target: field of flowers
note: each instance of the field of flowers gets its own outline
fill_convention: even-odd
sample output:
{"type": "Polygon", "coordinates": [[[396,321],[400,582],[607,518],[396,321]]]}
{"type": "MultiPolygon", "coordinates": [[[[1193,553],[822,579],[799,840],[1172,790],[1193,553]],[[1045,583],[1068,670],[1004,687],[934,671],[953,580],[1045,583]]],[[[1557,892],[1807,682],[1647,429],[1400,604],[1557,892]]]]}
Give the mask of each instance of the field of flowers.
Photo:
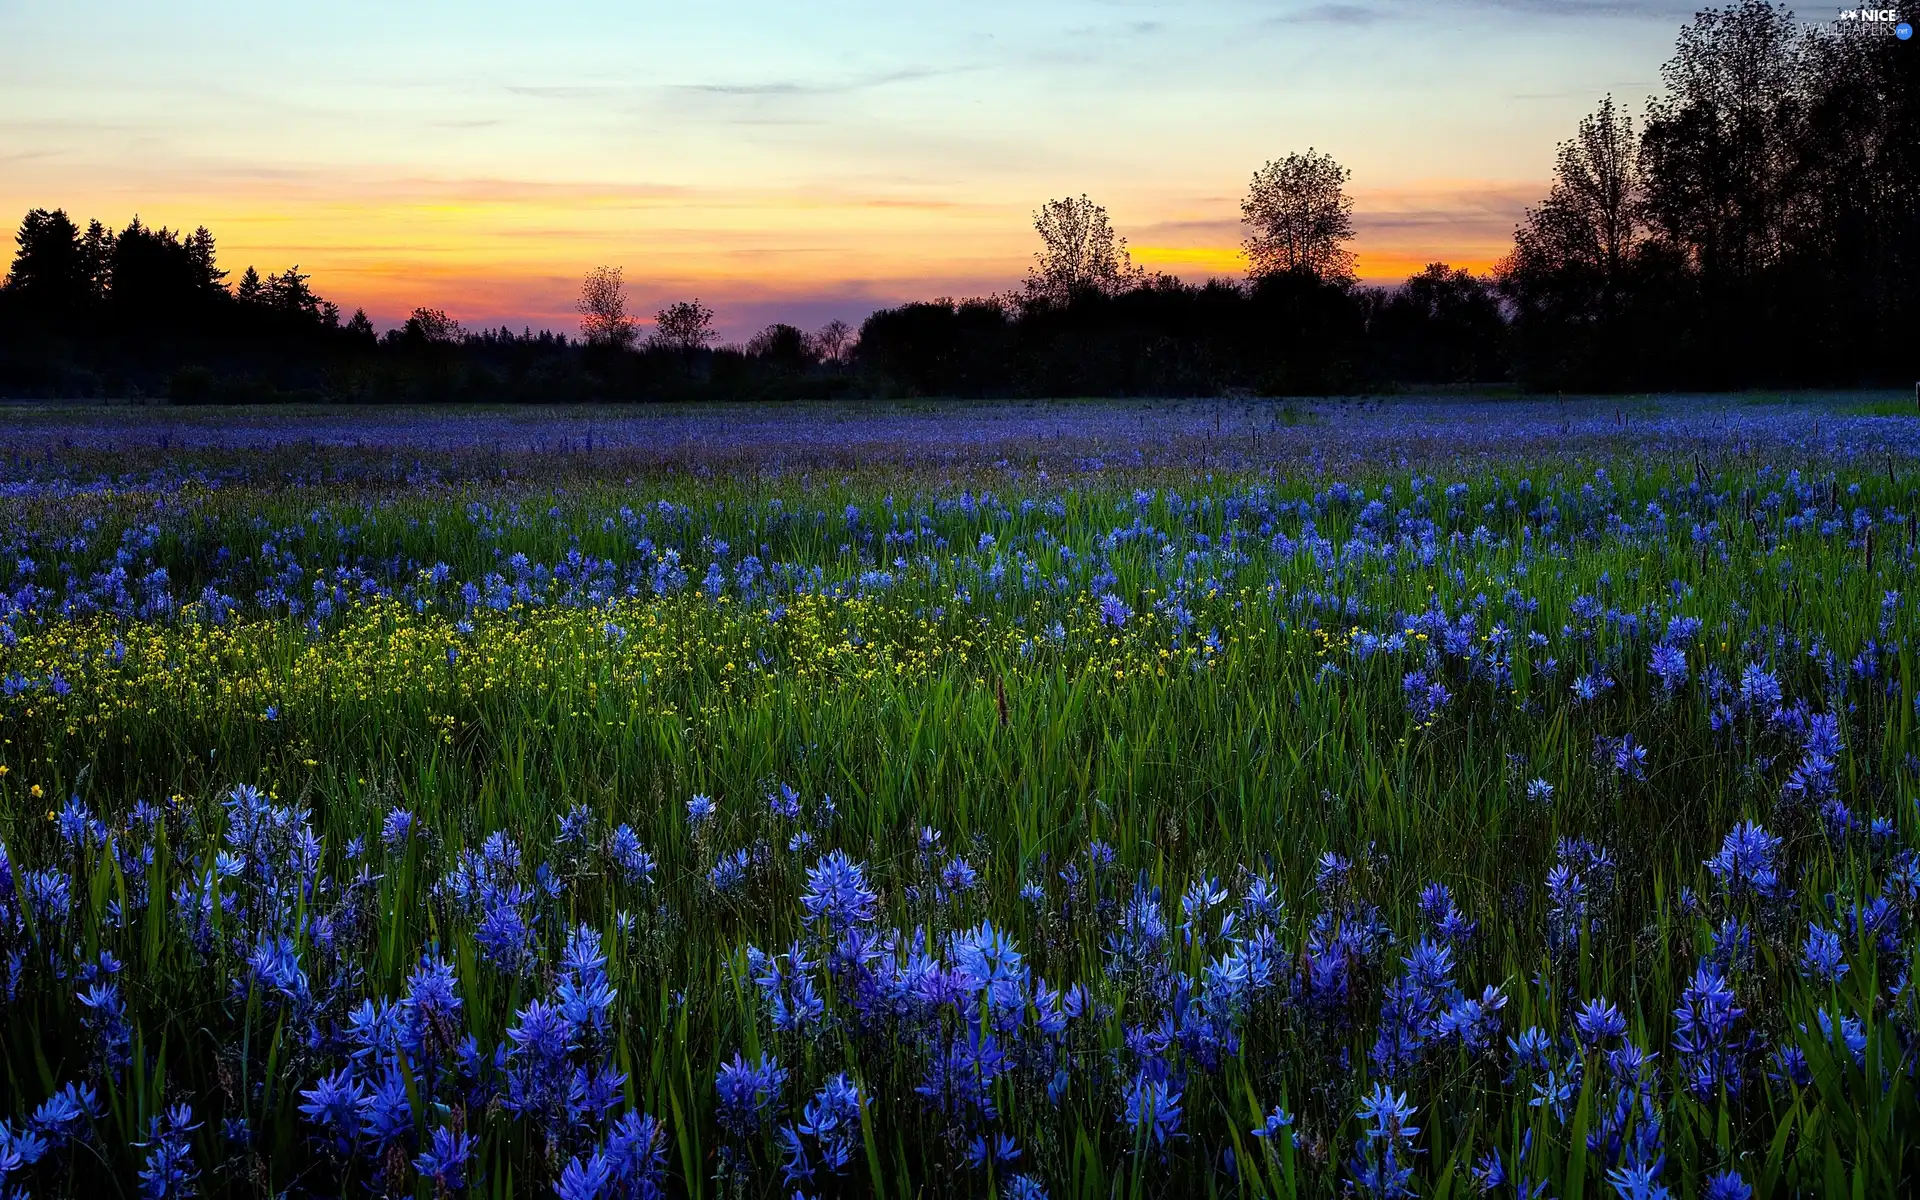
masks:
{"type": "Polygon", "coordinates": [[[0,409],[0,1195],[761,1196],[1899,1196],[1920,1179],[1920,756],[1919,418],[1804,396],[1787,401],[1045,405],[612,412],[198,414],[179,422],[137,410],[0,409]]]}

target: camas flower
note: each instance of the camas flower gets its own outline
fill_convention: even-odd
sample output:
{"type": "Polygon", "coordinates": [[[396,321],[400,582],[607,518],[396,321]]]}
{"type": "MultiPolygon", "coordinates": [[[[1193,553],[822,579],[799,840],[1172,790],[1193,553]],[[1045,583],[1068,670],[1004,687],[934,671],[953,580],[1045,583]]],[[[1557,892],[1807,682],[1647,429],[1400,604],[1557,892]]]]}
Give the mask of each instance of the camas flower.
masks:
{"type": "Polygon", "coordinates": [[[1769,833],[1756,823],[1746,820],[1726,835],[1718,852],[1703,863],[1729,896],[1739,897],[1750,891],[1763,899],[1773,899],[1780,894],[1780,882],[1776,867],[1776,855],[1782,843],[1780,838],[1769,833]]]}
{"type": "Polygon", "coordinates": [[[1684,650],[1676,646],[1664,643],[1654,646],[1649,669],[1658,677],[1663,692],[1672,693],[1685,683],[1688,677],[1688,666],[1684,650]]]}
{"type": "Polygon", "coordinates": [[[360,1130],[359,1112],[366,1088],[356,1077],[352,1066],[347,1066],[321,1078],[312,1088],[301,1090],[300,1114],[315,1128],[322,1141],[335,1156],[344,1159],[352,1156],[360,1130]]]}
{"type": "Polygon", "coordinates": [[[1690,1093],[1704,1103],[1722,1086],[1731,1095],[1738,1095],[1744,1080],[1743,1061],[1747,1046],[1745,1039],[1735,1037],[1734,1026],[1745,1010],[1737,1004],[1735,994],[1723,975],[1712,964],[1699,965],[1673,1015],[1676,1022],[1674,1042],[1690,1093]]]}
{"type": "Polygon", "coordinates": [[[656,869],[655,859],[645,849],[638,837],[628,824],[620,824],[609,836],[607,846],[608,855],[627,883],[633,885],[651,883],[656,869]]]}
{"type": "Polygon", "coordinates": [[[874,921],[878,897],[867,883],[864,867],[840,850],[833,850],[807,871],[807,889],[800,898],[808,924],[820,924],[823,934],[830,935],[836,930],[851,925],[863,925],[874,921]]]}
{"type": "Polygon", "coordinates": [[[167,1108],[165,1114],[150,1117],[146,1154],[138,1178],[141,1196],[147,1200],[167,1200],[192,1194],[199,1175],[198,1169],[192,1158],[191,1133],[198,1128],[190,1106],[182,1104],[167,1108]]]}
{"type": "Polygon", "coordinates": [[[85,1125],[100,1118],[103,1112],[95,1089],[90,1085],[70,1082],[39,1105],[34,1111],[28,1122],[31,1129],[46,1139],[51,1149],[58,1149],[79,1135],[85,1125]]]}
{"type": "Polygon", "coordinates": [[[1396,1095],[1384,1085],[1378,1084],[1362,1100],[1358,1114],[1363,1123],[1361,1138],[1350,1166],[1356,1184],[1364,1194],[1379,1198],[1411,1195],[1412,1159],[1419,1153],[1411,1142],[1421,1131],[1410,1123],[1416,1112],[1404,1093],[1396,1095]]]}
{"type": "Polygon", "coordinates": [[[788,1075],[775,1059],[763,1054],[749,1064],[737,1051],[731,1062],[722,1064],[715,1079],[719,1098],[719,1118],[723,1126],[736,1135],[745,1136],[761,1129],[767,1117],[778,1105],[788,1075]]]}
{"type": "Polygon", "coordinates": [[[1149,1139],[1157,1146],[1182,1136],[1183,1111],[1181,1106],[1182,1092],[1167,1081],[1151,1079],[1144,1072],[1136,1075],[1123,1094],[1121,1124],[1133,1132],[1137,1145],[1143,1139],[1149,1139]]]}
{"type": "Polygon", "coordinates": [[[1618,1008],[1601,996],[1584,1003],[1576,1012],[1574,1022],[1583,1044],[1590,1049],[1624,1035],[1627,1027],[1625,1018],[1618,1008]]]}
{"type": "Polygon", "coordinates": [[[442,1194],[464,1190],[468,1182],[467,1170],[478,1148],[478,1137],[443,1126],[432,1131],[429,1149],[421,1153],[415,1160],[415,1169],[442,1194]]]}
{"type": "Polygon", "coordinates": [[[688,825],[697,831],[713,818],[717,810],[714,801],[704,794],[696,794],[686,802],[688,825]]]}
{"type": "Polygon", "coordinates": [[[1804,975],[1817,982],[1835,983],[1848,972],[1849,966],[1844,960],[1844,952],[1838,932],[1811,923],[1802,950],[1801,969],[1804,975]]]}

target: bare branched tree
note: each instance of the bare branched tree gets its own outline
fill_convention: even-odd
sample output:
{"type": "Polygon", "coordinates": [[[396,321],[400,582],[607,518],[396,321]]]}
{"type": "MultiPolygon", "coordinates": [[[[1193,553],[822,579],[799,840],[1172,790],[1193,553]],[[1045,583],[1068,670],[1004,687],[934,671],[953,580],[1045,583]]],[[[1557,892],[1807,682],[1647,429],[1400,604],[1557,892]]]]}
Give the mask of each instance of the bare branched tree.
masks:
{"type": "Polygon", "coordinates": [[[601,266],[590,271],[584,279],[581,294],[576,304],[583,335],[590,346],[626,349],[636,340],[636,323],[627,313],[622,268],[601,266]]]}
{"type": "Polygon", "coordinates": [[[1064,304],[1077,294],[1090,291],[1111,295],[1130,289],[1144,280],[1144,272],[1131,262],[1125,239],[1114,234],[1105,209],[1083,196],[1048,201],[1034,216],[1034,226],[1043,243],[1026,281],[1026,297],[1064,304]]]}
{"type": "Polygon", "coordinates": [[[1343,282],[1353,278],[1354,256],[1344,245],[1354,237],[1351,200],[1343,189],[1351,174],[1330,156],[1310,150],[1267,163],[1254,174],[1248,195],[1242,202],[1243,222],[1250,228],[1244,244],[1249,260],[1249,274],[1254,278],[1291,272],[1307,273],[1330,282],[1343,282]]]}
{"type": "Polygon", "coordinates": [[[649,340],[651,345],[687,354],[691,354],[710,345],[717,336],[712,328],[713,310],[694,299],[673,304],[655,313],[655,329],[649,340]]]}
{"type": "Polygon", "coordinates": [[[842,361],[851,351],[854,340],[854,331],[848,323],[839,319],[834,319],[821,328],[812,338],[814,352],[824,362],[834,363],[842,361]]]}

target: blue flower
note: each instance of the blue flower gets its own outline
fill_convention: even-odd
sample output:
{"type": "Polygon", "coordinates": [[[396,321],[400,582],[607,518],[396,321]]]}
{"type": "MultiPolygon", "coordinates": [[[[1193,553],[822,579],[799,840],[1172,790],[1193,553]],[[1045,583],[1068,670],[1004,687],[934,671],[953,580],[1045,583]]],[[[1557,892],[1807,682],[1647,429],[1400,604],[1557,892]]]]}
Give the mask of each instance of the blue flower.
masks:
{"type": "Polygon", "coordinates": [[[628,824],[620,824],[609,836],[607,848],[609,857],[629,885],[639,885],[651,882],[656,869],[655,859],[645,849],[638,837],[628,824]]]}
{"type": "Polygon", "coordinates": [[[719,1096],[719,1118],[723,1126],[737,1135],[745,1136],[761,1129],[767,1117],[778,1105],[788,1075],[778,1064],[777,1060],[763,1054],[749,1064],[737,1051],[730,1063],[722,1064],[716,1077],[716,1086],[719,1096]]]}
{"type": "Polygon", "coordinates": [[[131,1063],[131,1041],[132,1033],[119,983],[109,981],[96,983],[76,994],[82,1009],[82,1020],[94,1037],[97,1057],[110,1077],[117,1078],[119,1072],[131,1063]]]}
{"type": "Polygon", "coordinates": [[[1656,1179],[1660,1169],[1658,1164],[1621,1165],[1608,1172],[1607,1179],[1621,1200],[1670,1200],[1670,1191],[1656,1179]]]}
{"type": "Polygon", "coordinates": [[[1002,1188],[1000,1200],[1048,1200],[1048,1195],[1043,1185],[1033,1177],[1023,1174],[1013,1174],[1007,1178],[1002,1188]]]}
{"type": "Polygon", "coordinates": [[[297,949],[292,938],[283,935],[264,937],[247,959],[248,985],[297,1004],[308,997],[308,977],[300,967],[297,949]]]}
{"type": "MultiPolygon", "coordinates": [[[[1251,1130],[1251,1136],[1262,1139],[1273,1139],[1281,1137],[1284,1131],[1290,1130],[1294,1124],[1294,1117],[1284,1106],[1276,1105],[1261,1125],[1251,1130]]],[[[1288,1135],[1297,1143],[1298,1134],[1288,1135]]]]}
{"type": "Polygon", "coordinates": [[[413,1119],[406,1079],[397,1067],[389,1067],[377,1081],[366,1088],[359,1101],[360,1132],[366,1141],[368,1157],[377,1159],[388,1144],[408,1140],[413,1130],[413,1119]]]}
{"type": "Polygon", "coordinates": [[[836,930],[849,925],[864,925],[874,920],[878,896],[867,884],[864,867],[839,850],[833,850],[807,871],[807,889],[799,898],[809,924],[820,923],[824,934],[830,935],[836,930]]]}
{"type": "Polygon", "coordinates": [[[1361,1191],[1372,1197],[1399,1197],[1413,1194],[1409,1184],[1413,1170],[1411,1159],[1419,1153],[1411,1143],[1421,1130],[1411,1123],[1416,1112],[1404,1093],[1396,1094],[1384,1085],[1377,1084],[1362,1101],[1358,1114],[1363,1123],[1361,1139],[1350,1167],[1361,1191]]]}
{"type": "Polygon", "coordinates": [[[478,1138],[471,1133],[454,1131],[446,1126],[433,1129],[429,1148],[415,1159],[415,1168],[421,1176],[433,1183],[437,1192],[456,1192],[464,1189],[468,1182],[467,1170],[478,1148],[478,1138]]]}
{"type": "Polygon", "coordinates": [[[593,820],[592,812],[584,805],[575,803],[558,821],[559,827],[555,838],[556,845],[562,848],[576,848],[584,846],[591,837],[593,820]]]}
{"type": "Polygon", "coordinates": [[[599,933],[582,923],[570,934],[559,964],[561,975],[556,994],[558,1006],[568,1025],[570,1036],[575,1039],[596,1039],[605,1037],[608,1031],[611,1010],[616,994],[608,979],[606,971],[607,959],[602,951],[599,933]]]}
{"type": "Polygon", "coordinates": [[[99,1119],[102,1114],[97,1093],[91,1085],[70,1083],[51,1096],[34,1110],[29,1122],[31,1128],[46,1139],[51,1147],[57,1149],[80,1134],[83,1125],[99,1119]]]}
{"type": "Polygon", "coordinates": [[[1625,1018],[1618,1009],[1603,997],[1598,997],[1585,1003],[1575,1012],[1574,1023],[1583,1043],[1591,1049],[1601,1043],[1624,1035],[1627,1027],[1625,1018]]]}
{"type": "Polygon", "coordinates": [[[667,1142],[667,1131],[663,1124],[650,1114],[628,1112],[618,1119],[609,1132],[605,1154],[616,1182],[624,1189],[626,1194],[639,1200],[655,1200],[663,1195],[662,1180],[667,1142]]]}
{"type": "Polygon", "coordinates": [[[831,1076],[804,1108],[801,1121],[782,1130],[789,1158],[786,1170],[789,1183],[812,1178],[816,1158],[819,1165],[838,1175],[851,1162],[853,1150],[861,1129],[861,1097],[858,1089],[844,1073],[831,1076]],[[813,1156],[807,1155],[802,1138],[813,1143],[813,1156]]]}
{"type": "Polygon", "coordinates": [[[1737,897],[1750,890],[1764,899],[1773,899],[1779,894],[1780,884],[1774,859],[1783,842],[1751,820],[1738,825],[1726,835],[1718,852],[1703,863],[1727,893],[1737,897]]]}
{"type": "Polygon", "coordinates": [[[1183,1136],[1181,1129],[1184,1115],[1181,1106],[1182,1092],[1168,1081],[1151,1079],[1143,1072],[1136,1075],[1124,1092],[1122,1108],[1122,1125],[1133,1132],[1136,1142],[1143,1138],[1150,1138],[1154,1144],[1160,1145],[1183,1136]]]}
{"type": "Polygon", "coordinates": [[[336,1156],[346,1158],[352,1155],[360,1127],[360,1105],[365,1095],[365,1087],[356,1079],[352,1066],[346,1066],[320,1079],[312,1088],[302,1090],[300,1094],[304,1102],[297,1107],[304,1118],[317,1127],[322,1139],[336,1156]]]}
{"type": "Polygon", "coordinates": [[[171,1200],[192,1195],[199,1173],[192,1157],[191,1133],[198,1128],[189,1105],[170,1106],[163,1115],[150,1117],[146,1155],[138,1175],[140,1193],[145,1200],[171,1200]]]}
{"type": "Polygon", "coordinates": [[[1699,965],[1674,1013],[1676,1023],[1674,1041],[1689,1091],[1700,1101],[1705,1102],[1720,1088],[1725,1087],[1730,1094],[1737,1094],[1742,1086],[1745,1040],[1734,1037],[1734,1025],[1744,1013],[1724,976],[1712,964],[1699,965]]]}
{"type": "Polygon", "coordinates": [[[1678,646],[1662,643],[1654,647],[1651,660],[1651,670],[1659,679],[1662,690],[1671,693],[1685,683],[1688,677],[1688,668],[1685,651],[1678,646]]]}
{"type": "Polygon", "coordinates": [[[997,1167],[1015,1162],[1021,1155],[1021,1151],[1012,1137],[1004,1134],[995,1134],[990,1137],[985,1135],[976,1135],[968,1146],[967,1159],[969,1166],[977,1170],[986,1168],[990,1165],[997,1167]]]}
{"type": "Polygon", "coordinates": [[[1849,966],[1844,960],[1844,953],[1839,935],[1835,931],[1810,923],[1808,933],[1802,950],[1801,969],[1806,976],[1818,982],[1835,983],[1848,972],[1849,966]]]}
{"type": "Polygon", "coordinates": [[[578,1157],[570,1160],[552,1187],[559,1200],[599,1200],[606,1195],[613,1182],[613,1169],[604,1154],[597,1152],[583,1159],[578,1157]]]}
{"type": "Polygon", "coordinates": [[[716,813],[716,805],[711,798],[703,794],[696,794],[685,803],[689,825],[697,831],[707,823],[716,813]]]}
{"type": "Polygon", "coordinates": [[[1737,1171],[1730,1169],[1708,1177],[1701,1194],[1703,1200],[1750,1200],[1753,1189],[1737,1171]]]}
{"type": "Polygon", "coordinates": [[[743,848],[722,856],[709,871],[708,880],[714,891],[721,895],[728,895],[742,887],[746,881],[748,865],[748,854],[743,848]]]}

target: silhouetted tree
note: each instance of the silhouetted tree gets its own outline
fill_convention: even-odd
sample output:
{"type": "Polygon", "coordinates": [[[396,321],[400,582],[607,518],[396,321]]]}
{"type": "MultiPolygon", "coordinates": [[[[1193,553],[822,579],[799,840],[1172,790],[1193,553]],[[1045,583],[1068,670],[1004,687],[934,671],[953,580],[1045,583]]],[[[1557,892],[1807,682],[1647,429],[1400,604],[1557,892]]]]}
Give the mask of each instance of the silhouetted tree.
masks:
{"type": "Polygon", "coordinates": [[[81,257],[91,306],[98,308],[105,305],[111,290],[112,266],[115,234],[97,219],[91,219],[81,241],[81,257]]]}
{"type": "Polygon", "coordinates": [[[992,299],[960,301],[941,299],[878,311],[867,318],[860,331],[856,360],[886,387],[918,395],[1006,395],[1016,380],[1012,321],[1007,307],[992,299]]]}
{"type": "Polygon", "coordinates": [[[206,226],[200,225],[184,242],[193,273],[195,288],[207,298],[218,292],[223,299],[227,295],[224,281],[228,272],[217,267],[215,239],[206,226]]]}
{"type": "Polygon", "coordinates": [[[1433,262],[1401,286],[1377,297],[1369,328],[1375,370],[1391,380],[1414,383],[1482,383],[1500,380],[1506,375],[1505,344],[1506,325],[1493,284],[1467,271],[1433,262]]]}
{"type": "Polygon", "coordinates": [[[1343,282],[1352,279],[1355,259],[1344,245],[1354,237],[1351,199],[1343,190],[1351,174],[1329,155],[1317,154],[1312,148],[1263,165],[1254,175],[1247,197],[1242,201],[1243,222],[1250,228],[1244,244],[1249,261],[1249,275],[1255,278],[1291,272],[1304,273],[1329,282],[1343,282]]]}
{"type": "Polygon", "coordinates": [[[812,338],[813,353],[824,362],[835,363],[843,361],[852,351],[854,342],[854,331],[848,323],[836,318],[824,325],[812,338]]]}
{"type": "Polygon", "coordinates": [[[1896,378],[1903,382],[1915,374],[1913,329],[1920,326],[1920,56],[1872,22],[1838,22],[1804,27],[1794,54],[1798,112],[1794,151],[1786,180],[1780,269],[1769,290],[1777,297],[1774,330],[1794,330],[1795,337],[1768,339],[1800,350],[1804,360],[1795,373],[1801,381],[1831,380],[1852,369],[1862,378],[1896,378]]]}
{"type": "Polygon", "coordinates": [[[338,325],[338,308],[314,293],[309,286],[310,275],[301,273],[297,264],[280,273],[269,275],[264,289],[265,301],[269,309],[289,325],[310,325],[331,328],[338,325]]]}
{"type": "Polygon", "coordinates": [[[93,273],[83,251],[81,233],[63,210],[34,209],[25,214],[16,236],[17,248],[5,285],[17,307],[44,324],[60,328],[73,322],[89,305],[93,297],[93,273]]]}
{"type": "Polygon", "coordinates": [[[586,275],[576,307],[581,317],[580,323],[583,336],[589,346],[622,350],[632,347],[637,335],[635,322],[627,313],[622,268],[603,266],[595,268],[586,275]]]}
{"type": "Polygon", "coordinates": [[[716,336],[711,326],[715,312],[695,299],[672,304],[655,314],[655,328],[648,342],[652,346],[686,355],[690,355],[710,345],[716,336]]]}
{"type": "Polygon", "coordinates": [[[775,323],[755,334],[747,343],[745,349],[748,356],[787,370],[799,370],[813,364],[815,360],[813,351],[806,334],[796,327],[786,323],[775,323]]]}
{"type": "Polygon", "coordinates": [[[426,307],[417,307],[398,332],[403,339],[412,343],[433,346],[456,346],[463,340],[465,333],[461,323],[442,310],[426,307]]]}
{"type": "Polygon", "coordinates": [[[1646,202],[1639,167],[1639,150],[1630,117],[1607,96],[1595,112],[1581,119],[1575,137],[1559,145],[1548,197],[1527,210],[1516,232],[1513,250],[1496,269],[1501,293],[1512,306],[1528,360],[1526,371],[1540,382],[1564,382],[1574,378],[1613,386],[1627,380],[1629,331],[1626,310],[1635,300],[1636,273],[1644,274],[1642,210],[1646,202]]]}
{"type": "Polygon", "coordinates": [[[1062,306],[1084,291],[1112,296],[1142,283],[1145,273],[1131,262],[1125,239],[1114,233],[1105,209],[1084,196],[1050,200],[1035,212],[1033,224],[1042,242],[1025,284],[1027,298],[1062,306]]]}
{"type": "Polygon", "coordinates": [[[264,308],[267,303],[267,291],[266,284],[253,266],[249,265],[245,270],[234,291],[236,301],[249,308],[264,308]]]}
{"type": "MultiPolygon", "coordinates": [[[[214,306],[228,298],[224,289],[209,275],[212,261],[199,259],[194,248],[170,228],[145,226],[137,216],[114,238],[111,257],[109,301],[114,321],[124,332],[141,334],[178,333],[206,328],[215,319],[214,306]]],[[[210,256],[211,238],[203,249],[210,256]]]]}

